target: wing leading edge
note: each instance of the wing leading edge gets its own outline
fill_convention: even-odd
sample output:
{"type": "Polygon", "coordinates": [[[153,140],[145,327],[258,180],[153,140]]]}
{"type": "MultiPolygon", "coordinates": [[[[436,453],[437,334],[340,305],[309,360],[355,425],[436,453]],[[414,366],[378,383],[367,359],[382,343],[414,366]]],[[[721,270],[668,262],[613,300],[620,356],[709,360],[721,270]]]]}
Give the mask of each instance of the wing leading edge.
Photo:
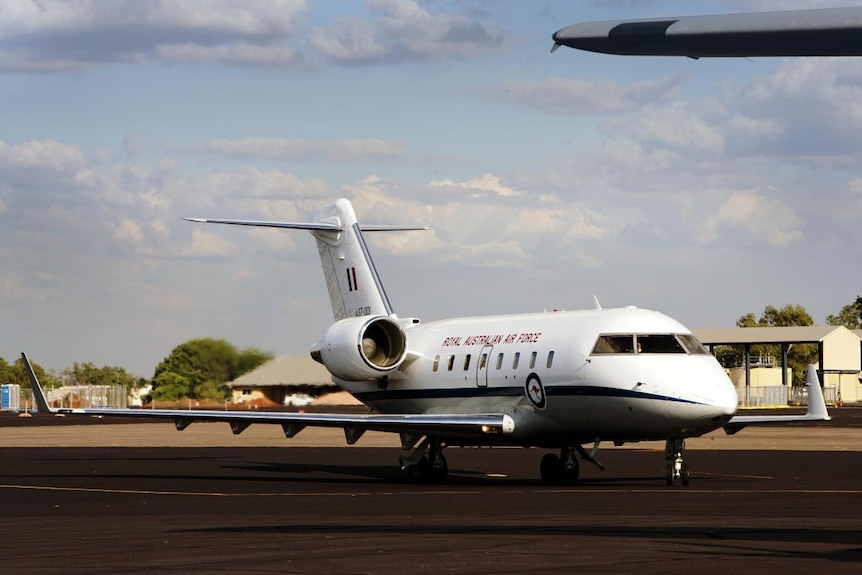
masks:
{"type": "Polygon", "coordinates": [[[825,400],[815,366],[809,364],[807,375],[808,399],[808,408],[806,414],[802,415],[768,416],[733,416],[724,427],[727,434],[733,434],[748,426],[760,426],[782,424],[796,422],[830,421],[831,417],[829,416],[825,400]]]}
{"type": "Polygon", "coordinates": [[[419,436],[428,434],[485,437],[492,435],[512,434],[515,427],[514,419],[504,414],[359,414],[252,412],[200,410],[128,409],[108,408],[78,409],[50,407],[26,354],[21,353],[28,374],[34,399],[39,411],[67,415],[111,416],[169,420],[173,421],[179,431],[196,421],[228,422],[234,434],[238,434],[254,423],[281,425],[287,437],[292,437],[307,427],[343,428],[348,443],[354,444],[365,431],[377,431],[419,436]]]}

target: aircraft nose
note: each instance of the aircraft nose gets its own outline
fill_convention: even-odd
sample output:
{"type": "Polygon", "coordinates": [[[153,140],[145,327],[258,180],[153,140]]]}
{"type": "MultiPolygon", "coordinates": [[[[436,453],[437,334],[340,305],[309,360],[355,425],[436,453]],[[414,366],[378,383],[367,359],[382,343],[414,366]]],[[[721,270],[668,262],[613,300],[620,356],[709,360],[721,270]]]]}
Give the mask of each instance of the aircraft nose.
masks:
{"type": "Polygon", "coordinates": [[[717,396],[715,402],[715,407],[719,410],[721,415],[726,416],[731,416],[736,413],[738,406],[738,396],[735,387],[726,376],[722,375],[722,379],[716,382],[717,392],[717,396]]]}

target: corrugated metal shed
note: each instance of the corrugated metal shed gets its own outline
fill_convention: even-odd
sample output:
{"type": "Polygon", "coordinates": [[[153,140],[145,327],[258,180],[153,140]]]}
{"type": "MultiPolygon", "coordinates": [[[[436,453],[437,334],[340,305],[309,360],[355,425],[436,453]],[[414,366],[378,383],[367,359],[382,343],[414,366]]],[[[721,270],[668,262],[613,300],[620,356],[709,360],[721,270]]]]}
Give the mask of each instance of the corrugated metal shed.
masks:
{"type": "Polygon", "coordinates": [[[693,334],[705,345],[732,345],[755,344],[808,343],[819,343],[838,330],[847,330],[842,326],[795,326],[791,327],[709,328],[692,329],[693,334]]]}
{"type": "Polygon", "coordinates": [[[312,385],[329,386],[333,385],[330,374],[323,365],[319,364],[307,355],[300,356],[280,356],[241,376],[226,385],[230,388],[257,388],[275,386],[305,386],[312,385]]]}

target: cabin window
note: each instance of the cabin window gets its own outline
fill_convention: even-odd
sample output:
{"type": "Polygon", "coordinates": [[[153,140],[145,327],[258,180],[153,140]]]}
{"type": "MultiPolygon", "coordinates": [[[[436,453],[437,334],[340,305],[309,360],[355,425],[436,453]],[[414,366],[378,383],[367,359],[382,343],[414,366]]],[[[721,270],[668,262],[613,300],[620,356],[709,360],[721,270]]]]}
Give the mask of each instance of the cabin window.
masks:
{"type": "Polygon", "coordinates": [[[504,354],[503,353],[499,353],[497,358],[496,367],[497,370],[501,370],[503,362],[504,358],[504,354]]]}
{"type": "Polygon", "coordinates": [[[536,362],[537,356],[537,352],[533,351],[530,356],[529,367],[530,369],[534,369],[536,362]]]}
{"type": "Polygon", "coordinates": [[[601,335],[598,339],[593,350],[592,354],[607,354],[634,353],[634,335],[601,335]]]}
{"type": "Polygon", "coordinates": [[[454,355],[450,355],[449,357],[448,355],[447,366],[447,371],[452,371],[454,367],[455,356],[454,355]]]}
{"type": "Polygon", "coordinates": [[[464,361],[463,368],[465,371],[469,369],[470,364],[471,360],[471,354],[467,354],[465,357],[464,361]]]}
{"type": "Polygon", "coordinates": [[[547,359],[546,366],[549,370],[552,367],[555,353],[554,351],[549,351],[547,359]]]}
{"type": "Polygon", "coordinates": [[[480,370],[484,370],[486,367],[488,357],[488,353],[482,353],[480,357],[478,368],[480,370]]]}
{"type": "Polygon", "coordinates": [[[432,370],[433,372],[437,372],[439,367],[440,359],[440,355],[436,355],[433,362],[432,370]]]}
{"type": "Polygon", "coordinates": [[[520,352],[515,352],[513,358],[513,362],[512,369],[517,369],[519,364],[520,352]]]}
{"type": "Polygon", "coordinates": [[[706,355],[711,354],[695,336],[688,334],[680,334],[677,336],[689,353],[697,355],[706,355]]]}
{"type": "Polygon", "coordinates": [[[673,334],[651,334],[649,335],[637,335],[637,349],[638,353],[686,353],[686,351],[673,334]]]}

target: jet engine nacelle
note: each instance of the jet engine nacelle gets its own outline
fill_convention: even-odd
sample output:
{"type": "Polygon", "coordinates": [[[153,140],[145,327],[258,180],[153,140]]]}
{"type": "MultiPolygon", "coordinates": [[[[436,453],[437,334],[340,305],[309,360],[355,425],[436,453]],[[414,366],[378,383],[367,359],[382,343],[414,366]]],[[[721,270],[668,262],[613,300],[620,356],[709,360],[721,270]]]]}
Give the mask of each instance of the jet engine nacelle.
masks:
{"type": "Polygon", "coordinates": [[[377,379],[398,368],[405,358],[407,349],[405,333],[395,320],[387,316],[367,316],[342,319],[331,326],[311,353],[313,358],[321,363],[336,377],[349,381],[361,381],[377,379]]]}

